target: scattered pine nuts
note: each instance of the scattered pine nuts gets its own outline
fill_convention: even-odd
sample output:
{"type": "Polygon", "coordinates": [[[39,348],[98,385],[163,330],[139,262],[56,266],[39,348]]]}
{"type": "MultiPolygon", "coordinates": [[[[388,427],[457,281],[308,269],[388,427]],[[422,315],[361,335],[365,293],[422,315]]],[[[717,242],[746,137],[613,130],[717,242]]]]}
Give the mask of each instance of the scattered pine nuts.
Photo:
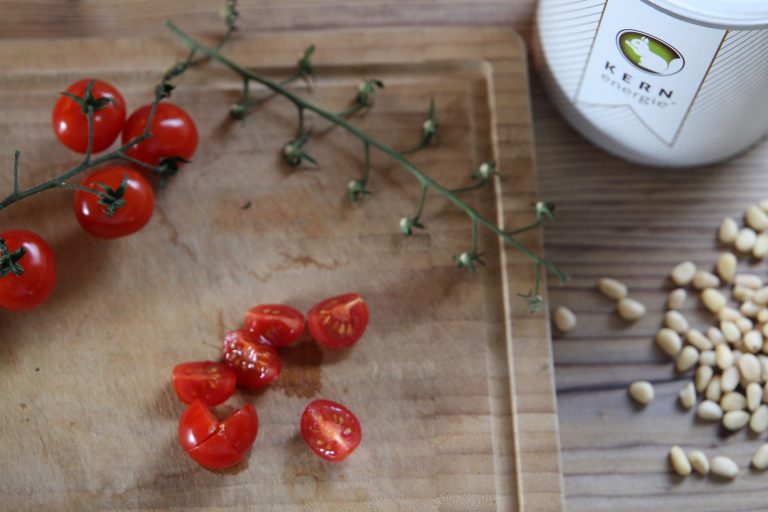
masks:
{"type": "Polygon", "coordinates": [[[655,339],[657,344],[668,356],[673,357],[679,353],[682,348],[682,340],[679,334],[673,330],[668,328],[662,328],[657,333],[655,339]]]}
{"type": "Polygon", "coordinates": [[[736,249],[741,252],[748,253],[752,250],[756,242],[757,235],[755,231],[750,228],[745,227],[739,230],[737,237],[734,243],[736,249]]]}
{"type": "Polygon", "coordinates": [[[718,319],[721,321],[729,321],[735,323],[738,319],[742,317],[741,312],[734,308],[727,306],[720,309],[717,313],[718,319]]]}
{"type": "MultiPolygon", "coordinates": [[[[696,390],[693,383],[690,382],[685,385],[685,387],[679,392],[678,397],[682,406],[686,409],[691,409],[695,405],[696,401],[696,390]]],[[[761,391],[761,398],[762,396],[762,389],[761,391]]]]}
{"type": "Polygon", "coordinates": [[[725,337],[722,332],[719,328],[714,326],[710,326],[707,330],[707,336],[712,342],[715,345],[726,343],[725,337]]]}
{"type": "MultiPolygon", "coordinates": [[[[759,305],[764,306],[768,303],[768,287],[763,287],[755,291],[751,299],[753,302],[759,305]]],[[[760,320],[763,321],[765,320],[760,320]]]]}
{"type": "MultiPolygon", "coordinates": [[[[695,388],[698,393],[703,393],[706,389],[710,382],[714,374],[714,370],[709,366],[699,366],[696,371],[695,376],[695,388]]],[[[762,389],[760,389],[760,398],[762,398],[762,389]]]]}
{"type": "Polygon", "coordinates": [[[558,330],[562,332],[568,332],[577,326],[577,319],[574,313],[568,308],[564,306],[558,306],[554,315],[554,323],[558,330]]]}
{"type": "Polygon", "coordinates": [[[620,300],[618,303],[617,307],[619,315],[624,319],[628,321],[636,321],[645,315],[646,311],[646,307],[638,301],[627,297],[620,300]]]}
{"type": "Polygon", "coordinates": [[[701,351],[705,351],[710,350],[714,348],[714,344],[705,336],[697,329],[690,329],[685,332],[685,337],[688,342],[697,349],[701,351]]]}
{"type": "Polygon", "coordinates": [[[727,217],[722,220],[719,230],[719,240],[724,244],[732,244],[735,242],[738,235],[739,229],[738,225],[734,219],[729,217],[727,217]]]}
{"type": "Polygon", "coordinates": [[[647,405],[653,400],[655,395],[653,386],[648,381],[636,381],[631,383],[628,389],[629,394],[633,400],[643,405],[647,405]]]}
{"type": "Polygon", "coordinates": [[[709,461],[705,454],[699,450],[695,450],[688,454],[688,459],[693,469],[698,473],[702,475],[706,475],[710,470],[710,466],[709,461]]]}
{"type": "Polygon", "coordinates": [[[735,391],[730,392],[722,396],[720,403],[721,409],[725,412],[729,412],[737,410],[742,410],[746,408],[746,399],[744,395],[735,391]]]}
{"type": "Polygon", "coordinates": [[[705,397],[706,399],[716,403],[720,401],[722,395],[721,382],[721,375],[715,375],[710,382],[705,393],[705,397]]]}
{"type": "Polygon", "coordinates": [[[756,290],[762,287],[763,283],[762,278],[754,274],[738,274],[734,279],[734,284],[744,286],[756,290]]]}
{"type": "Polygon", "coordinates": [[[717,366],[722,370],[725,370],[733,365],[733,354],[731,348],[726,344],[718,344],[715,349],[717,366]]]}
{"type": "Polygon", "coordinates": [[[752,300],[756,292],[754,289],[741,285],[735,285],[732,290],[732,294],[735,299],[741,302],[749,300],[752,300]]]}
{"type": "Polygon", "coordinates": [[[697,289],[702,290],[710,288],[717,288],[720,284],[720,279],[714,274],[710,272],[703,270],[697,270],[694,275],[692,282],[693,286],[697,289]]]}
{"type": "Polygon", "coordinates": [[[714,288],[708,288],[703,291],[701,295],[702,301],[707,309],[713,313],[717,313],[726,307],[727,301],[726,297],[718,290],[714,288]]]}
{"type": "Polygon", "coordinates": [[[754,326],[753,322],[747,318],[741,317],[737,319],[736,318],[735,322],[737,326],[742,333],[745,333],[751,330],[754,326]]]}
{"type": "Polygon", "coordinates": [[[757,358],[752,353],[746,353],[739,359],[738,364],[739,371],[743,379],[747,382],[757,382],[760,380],[761,372],[761,367],[757,358]]]}
{"type": "Polygon", "coordinates": [[[682,476],[686,476],[691,473],[692,467],[684,451],[678,446],[673,446],[670,451],[669,456],[672,467],[676,473],[682,476]]]}
{"type": "Polygon", "coordinates": [[[759,352],[763,346],[763,336],[761,332],[756,330],[750,330],[743,335],[742,342],[743,347],[750,352],[755,353],[759,352]]]}
{"type": "Polygon", "coordinates": [[[753,302],[748,300],[748,301],[743,302],[739,309],[739,310],[745,317],[752,318],[756,318],[758,314],[762,307],[753,302]]]}
{"type": "Polygon", "coordinates": [[[628,287],[620,281],[610,278],[602,278],[598,280],[597,286],[600,292],[607,297],[617,301],[622,299],[628,296],[628,287]]]}
{"type": "Polygon", "coordinates": [[[735,390],[739,383],[740,377],[739,371],[737,366],[732,366],[723,371],[721,375],[721,380],[720,384],[722,391],[727,393],[735,390]]]}
{"type": "Polygon", "coordinates": [[[734,479],[739,473],[739,468],[733,460],[724,456],[715,456],[711,462],[711,470],[712,474],[725,479],[734,479]]]}
{"type": "Polygon", "coordinates": [[[732,431],[736,431],[745,427],[750,422],[750,414],[743,410],[732,410],[724,414],[722,423],[725,428],[732,431]]]}
{"type": "Polygon", "coordinates": [[[677,371],[683,373],[688,371],[694,367],[698,361],[699,357],[699,351],[692,346],[685,346],[680,353],[675,365],[677,371]]]}
{"type": "Polygon", "coordinates": [[[760,382],[768,381],[768,356],[767,356],[761,354],[757,356],[761,366],[761,375],[760,382]]]}
{"type": "Polygon", "coordinates": [[[711,400],[703,400],[699,405],[697,409],[697,416],[704,420],[712,421],[716,421],[720,420],[723,416],[723,412],[720,406],[715,402],[711,400]]]}
{"type": "Polygon", "coordinates": [[[762,259],[768,256],[768,233],[764,232],[758,235],[752,250],[752,255],[753,257],[762,259]]]}
{"type": "Polygon", "coordinates": [[[667,301],[667,308],[672,310],[676,310],[682,308],[684,304],[687,297],[687,293],[685,289],[681,288],[677,288],[669,293],[667,301]]]}
{"type": "Polygon", "coordinates": [[[761,385],[756,382],[752,382],[747,385],[746,390],[746,403],[748,411],[754,412],[760,405],[762,401],[763,393],[763,389],[761,385]]]}
{"type": "Polygon", "coordinates": [[[761,434],[768,430],[768,405],[761,405],[752,413],[749,424],[750,428],[754,433],[761,434]]]}
{"type": "Polygon", "coordinates": [[[718,275],[719,275],[723,282],[729,283],[733,281],[737,268],[737,260],[735,255],[729,252],[721,254],[718,259],[716,267],[718,275]]]}
{"type": "Polygon", "coordinates": [[[731,343],[735,343],[741,340],[741,332],[739,328],[734,322],[725,320],[727,321],[721,321],[720,328],[727,342],[731,343]]]}
{"type": "Polygon", "coordinates": [[[761,470],[765,470],[768,466],[768,443],[761,446],[755,453],[752,459],[752,466],[756,469],[761,470]]]}
{"type": "Polygon", "coordinates": [[[665,317],[665,322],[666,326],[681,334],[685,333],[689,328],[689,324],[685,317],[679,312],[675,310],[671,310],[666,312],[665,317]]]}
{"type": "Polygon", "coordinates": [[[716,355],[714,350],[704,350],[700,352],[699,360],[699,364],[703,366],[707,366],[714,367],[716,364],[716,355]]]}
{"type": "Polygon", "coordinates": [[[745,212],[745,220],[748,225],[758,232],[768,229],[768,215],[757,205],[750,205],[745,212]]]}
{"type": "Polygon", "coordinates": [[[692,280],[696,271],[696,265],[692,262],[687,261],[680,263],[673,268],[670,275],[673,282],[678,286],[684,287],[688,285],[692,280]]]}

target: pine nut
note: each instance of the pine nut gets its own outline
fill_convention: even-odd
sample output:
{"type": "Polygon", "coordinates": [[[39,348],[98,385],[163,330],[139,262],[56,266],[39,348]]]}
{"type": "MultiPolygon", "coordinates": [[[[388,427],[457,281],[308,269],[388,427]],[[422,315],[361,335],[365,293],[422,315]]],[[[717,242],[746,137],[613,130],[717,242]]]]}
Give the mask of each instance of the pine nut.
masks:
{"type": "Polygon", "coordinates": [[[758,314],[762,307],[751,301],[746,301],[742,303],[739,309],[742,314],[746,317],[751,318],[756,318],[758,314]]]}
{"type": "Polygon", "coordinates": [[[682,341],[679,334],[671,329],[667,328],[662,328],[657,333],[655,340],[657,344],[668,356],[673,357],[678,354],[682,348],[682,341]]]}
{"type": "Polygon", "coordinates": [[[722,422],[723,426],[729,430],[734,431],[744,428],[750,422],[750,414],[743,410],[733,410],[724,414],[722,422]]]}
{"type": "Polygon", "coordinates": [[[760,380],[761,372],[761,367],[757,358],[752,353],[747,353],[740,358],[738,364],[739,372],[746,382],[757,382],[760,380]]]}
{"type": "Polygon", "coordinates": [[[721,379],[720,375],[715,375],[710,382],[705,393],[705,397],[706,399],[716,403],[720,401],[722,395],[721,384],[721,379]]]}
{"type": "Polygon", "coordinates": [[[754,293],[750,300],[759,305],[764,306],[768,305],[768,286],[764,286],[754,292],[754,293]]]}
{"type": "Polygon", "coordinates": [[[717,272],[720,277],[725,283],[729,283],[733,281],[737,268],[737,261],[736,256],[729,252],[721,254],[718,259],[716,267],[717,268],[717,272]]]}
{"type": "Polygon", "coordinates": [[[712,474],[725,479],[734,479],[739,473],[739,468],[733,460],[724,456],[715,456],[711,462],[711,470],[712,474]]]}
{"type": "Polygon", "coordinates": [[[555,312],[554,319],[555,325],[559,331],[566,332],[570,331],[577,326],[577,319],[574,313],[568,308],[564,306],[558,306],[555,312]]]}
{"type": "Polygon", "coordinates": [[[723,219],[719,228],[719,240],[724,244],[733,244],[736,240],[739,230],[738,225],[734,219],[729,217],[723,219]]]}
{"type": "Polygon", "coordinates": [[[716,355],[714,350],[704,350],[700,352],[699,363],[700,365],[714,367],[716,364],[716,355]]]}
{"type": "Polygon", "coordinates": [[[765,211],[768,212],[768,199],[764,200],[762,200],[762,201],[758,203],[758,206],[765,211]]]}
{"type": "Polygon", "coordinates": [[[763,280],[758,276],[754,274],[739,274],[735,276],[734,280],[734,284],[743,286],[757,290],[763,286],[763,280]]]}
{"type": "Polygon", "coordinates": [[[718,290],[714,288],[708,288],[703,291],[701,295],[702,301],[707,309],[713,313],[717,313],[726,307],[727,301],[726,297],[718,290]]]}
{"type": "Polygon", "coordinates": [[[761,374],[760,383],[764,382],[768,380],[768,357],[762,354],[757,356],[761,366],[761,374]]]}
{"type": "Polygon", "coordinates": [[[743,354],[742,351],[737,348],[732,351],[733,355],[734,366],[735,365],[737,365],[739,360],[743,354]]]}
{"type": "Polygon", "coordinates": [[[737,237],[734,243],[735,247],[738,251],[746,253],[751,252],[756,242],[757,235],[755,231],[750,228],[746,227],[739,230],[737,237]]]}
{"type": "Polygon", "coordinates": [[[710,288],[717,288],[720,284],[720,279],[714,274],[710,272],[703,270],[697,270],[694,275],[692,282],[693,287],[697,289],[702,290],[710,288]]]}
{"type": "Polygon", "coordinates": [[[758,382],[752,382],[747,385],[746,390],[746,404],[748,410],[754,412],[760,405],[762,401],[763,393],[763,388],[758,382]]]}
{"type": "Polygon", "coordinates": [[[697,409],[697,416],[704,420],[712,421],[716,421],[720,420],[723,416],[723,412],[720,406],[716,402],[709,400],[703,400],[699,405],[697,409]]]}
{"type": "Polygon", "coordinates": [[[759,352],[763,346],[763,337],[762,333],[756,330],[751,330],[744,334],[742,341],[742,345],[748,352],[755,353],[759,352]]]}
{"type": "Polygon", "coordinates": [[[666,326],[681,334],[685,333],[689,329],[689,324],[685,317],[679,312],[675,310],[671,310],[666,312],[665,317],[665,322],[666,326]]]}
{"type": "MultiPolygon", "coordinates": [[[[685,385],[685,387],[679,392],[678,397],[682,406],[686,409],[690,409],[695,405],[696,401],[696,391],[693,383],[690,382],[685,385]]],[[[761,391],[761,398],[762,396],[762,389],[761,391]]]]}
{"type": "Polygon", "coordinates": [[[744,395],[738,392],[734,391],[733,392],[729,392],[723,395],[720,401],[721,408],[724,412],[728,412],[738,410],[742,410],[746,408],[746,399],[744,395]]]}
{"type": "Polygon", "coordinates": [[[760,259],[765,258],[768,254],[768,233],[764,232],[758,235],[752,250],[752,256],[760,259]]]}
{"type": "Polygon", "coordinates": [[[699,351],[695,348],[691,346],[685,346],[682,350],[676,362],[676,367],[677,371],[682,373],[686,372],[694,367],[698,361],[699,357],[699,351]]]}
{"type": "Polygon", "coordinates": [[[714,346],[712,342],[705,336],[701,332],[696,329],[690,329],[685,332],[685,337],[688,342],[697,349],[701,351],[711,350],[714,346]]]}
{"type": "Polygon", "coordinates": [[[688,459],[693,469],[698,473],[702,475],[706,475],[710,470],[710,465],[708,459],[704,453],[698,450],[694,450],[688,454],[688,459]]]}
{"type": "Polygon", "coordinates": [[[768,323],[767,323],[762,326],[761,333],[762,333],[764,337],[768,337],[768,323]]]}
{"type": "Polygon", "coordinates": [[[743,317],[737,318],[735,322],[741,333],[745,333],[751,330],[754,326],[753,322],[747,318],[743,317]]]}
{"type": "Polygon", "coordinates": [[[752,413],[749,424],[751,430],[757,434],[761,434],[768,430],[768,405],[761,405],[752,413]]]}
{"type": "Polygon", "coordinates": [[[731,348],[726,344],[718,344],[715,349],[717,366],[722,370],[725,370],[733,365],[733,354],[731,348]]]}
{"type": "Polygon", "coordinates": [[[624,298],[619,301],[617,307],[619,315],[624,319],[628,321],[636,321],[645,315],[646,311],[646,307],[638,301],[630,298],[624,298]]]}
{"type": "Polygon", "coordinates": [[[681,288],[677,288],[669,293],[667,301],[667,305],[668,309],[676,310],[682,308],[684,304],[687,297],[687,293],[685,289],[681,288]]]}
{"type": "Polygon", "coordinates": [[[678,446],[673,446],[670,451],[669,456],[672,467],[676,473],[682,476],[686,476],[690,474],[692,469],[690,462],[682,449],[678,446]]]}
{"type": "Polygon", "coordinates": [[[752,466],[756,469],[761,470],[765,470],[768,466],[768,443],[761,446],[755,453],[752,459],[752,466]]]}
{"type": "Polygon", "coordinates": [[[742,317],[741,313],[737,309],[730,307],[724,307],[717,312],[718,318],[721,321],[726,321],[735,322],[742,317]]]}
{"type": "Polygon", "coordinates": [[[631,383],[628,389],[629,394],[633,400],[643,405],[647,405],[653,400],[655,395],[653,387],[648,381],[636,381],[631,383]]]}
{"type": "MultiPolygon", "coordinates": [[[[706,389],[710,382],[714,374],[714,370],[709,366],[699,366],[696,371],[695,376],[695,388],[698,393],[703,393],[706,389]]],[[[762,389],[760,389],[760,398],[762,398],[762,389]]]]}
{"type": "Polygon", "coordinates": [[[767,308],[763,305],[762,309],[758,312],[758,314],[756,318],[759,323],[764,324],[768,323],[768,308],[767,308]]]}
{"type": "Polygon", "coordinates": [[[745,212],[745,220],[747,225],[748,225],[757,231],[763,231],[768,228],[768,215],[757,205],[750,205],[745,212]]]}
{"type": "Polygon", "coordinates": [[[617,301],[627,297],[628,293],[628,287],[620,281],[610,278],[602,278],[598,280],[597,286],[600,292],[607,297],[617,301]]]}
{"type": "Polygon", "coordinates": [[[719,328],[714,326],[710,326],[707,330],[707,337],[712,341],[714,345],[723,344],[727,342],[722,332],[719,328]]]}
{"type": "Polygon", "coordinates": [[[755,293],[756,293],[754,289],[741,285],[734,285],[732,292],[733,297],[740,302],[743,302],[749,300],[753,300],[755,293]]]}
{"type": "Polygon", "coordinates": [[[674,267],[671,272],[671,280],[678,286],[684,287],[688,285],[692,280],[696,271],[696,267],[694,263],[690,261],[684,261],[674,267]]]}
{"type": "Polygon", "coordinates": [[[740,380],[740,376],[739,371],[737,366],[732,366],[723,371],[721,375],[721,380],[720,384],[722,391],[727,393],[735,390],[738,385],[740,380]]]}

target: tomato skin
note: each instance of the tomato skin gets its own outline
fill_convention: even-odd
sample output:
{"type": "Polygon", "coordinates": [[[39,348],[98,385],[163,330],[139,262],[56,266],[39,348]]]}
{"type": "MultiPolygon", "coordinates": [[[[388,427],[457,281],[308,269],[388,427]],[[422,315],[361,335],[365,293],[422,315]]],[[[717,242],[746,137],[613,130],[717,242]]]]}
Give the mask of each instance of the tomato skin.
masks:
{"type": "MultiPolygon", "coordinates": [[[[159,165],[161,159],[171,157],[179,157],[189,160],[195,152],[198,142],[198,133],[194,121],[185,110],[169,102],[160,102],[150,129],[152,136],[126,150],[127,155],[153,166],[159,165]]],[[[151,111],[151,105],[144,105],[133,112],[125,122],[122,135],[122,143],[125,144],[143,133],[151,111]]]]}
{"type": "Polygon", "coordinates": [[[360,423],[356,416],[348,409],[342,405],[331,401],[319,399],[312,402],[305,408],[301,418],[301,436],[309,448],[320,457],[331,462],[338,462],[343,460],[353,452],[361,442],[362,436],[360,423]]]}
{"type": "Polygon", "coordinates": [[[21,276],[10,273],[0,278],[0,308],[13,311],[21,311],[33,308],[44,302],[54,290],[57,276],[56,265],[54,255],[47,243],[39,236],[32,232],[24,230],[15,230],[0,233],[0,238],[4,239],[11,254],[23,246],[26,250],[26,254],[17,262],[25,270],[21,276]]]}
{"type": "Polygon", "coordinates": [[[354,345],[364,333],[368,323],[369,315],[366,303],[358,294],[351,293],[329,298],[314,306],[307,314],[307,325],[310,333],[318,343],[332,349],[344,348],[354,345]]]}
{"type": "Polygon", "coordinates": [[[259,339],[264,343],[276,348],[288,346],[299,338],[303,332],[305,327],[304,315],[297,310],[287,305],[266,304],[253,307],[246,313],[244,323],[247,329],[255,339],[259,339]]]}
{"type": "MultiPolygon", "coordinates": [[[[126,115],[126,107],[124,99],[118,90],[108,83],[97,79],[91,91],[93,99],[110,98],[115,101],[95,111],[93,117],[93,130],[94,134],[92,152],[97,153],[107,149],[117,138],[122,128],[126,115]]],[[[55,104],[52,113],[52,126],[55,134],[61,143],[73,151],[83,153],[87,152],[88,138],[88,130],[87,115],[83,113],[80,105],[71,98],[61,95],[55,104]]],[[[84,79],[70,85],[65,91],[83,99],[87,87],[92,79],[84,79]]]]}
{"type": "Polygon", "coordinates": [[[225,334],[223,348],[223,357],[225,362],[235,373],[238,385],[254,389],[266,387],[279,376],[281,369],[279,356],[275,349],[260,342],[251,336],[249,332],[243,329],[238,329],[225,334]]]}
{"type": "Polygon", "coordinates": [[[154,205],[154,193],[151,186],[141,173],[132,168],[123,166],[110,166],[95,171],[86,177],[79,185],[99,191],[103,191],[97,184],[104,184],[115,191],[120,186],[125,176],[128,176],[127,187],[124,197],[125,205],[117,209],[111,216],[107,215],[105,206],[98,204],[99,196],[83,191],[76,191],[74,195],[73,204],[75,216],[78,222],[85,231],[99,238],[116,238],[129,235],[136,232],[146,225],[152,216],[154,205]]]}
{"type": "Polygon", "coordinates": [[[173,384],[177,395],[181,401],[188,404],[198,400],[209,406],[221,404],[234,394],[236,382],[235,373],[225,363],[206,361],[200,362],[188,362],[177,365],[173,370],[173,384]]]}
{"type": "Polygon", "coordinates": [[[180,445],[196,462],[209,469],[222,469],[239,463],[253,444],[258,434],[258,415],[251,404],[246,405],[221,422],[215,417],[204,403],[199,400],[194,400],[182,415],[179,424],[178,432],[180,445]]]}

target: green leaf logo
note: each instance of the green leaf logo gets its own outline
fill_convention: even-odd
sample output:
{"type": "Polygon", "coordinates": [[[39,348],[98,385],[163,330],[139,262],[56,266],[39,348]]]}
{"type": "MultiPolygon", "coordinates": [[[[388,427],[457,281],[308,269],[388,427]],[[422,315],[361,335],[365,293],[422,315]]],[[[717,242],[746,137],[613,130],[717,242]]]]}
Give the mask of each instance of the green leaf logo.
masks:
{"type": "Polygon", "coordinates": [[[685,65],[685,60],[675,48],[661,40],[643,32],[632,30],[623,30],[617,36],[617,44],[622,55],[635,67],[652,74],[664,76],[672,75],[682,70],[685,65]]]}

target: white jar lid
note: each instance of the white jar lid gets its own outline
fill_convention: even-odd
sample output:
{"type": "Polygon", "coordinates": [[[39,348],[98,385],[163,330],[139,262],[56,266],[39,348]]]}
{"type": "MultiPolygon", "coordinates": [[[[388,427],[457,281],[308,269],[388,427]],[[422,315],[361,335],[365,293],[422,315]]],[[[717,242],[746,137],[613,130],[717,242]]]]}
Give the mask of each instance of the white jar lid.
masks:
{"type": "Polygon", "coordinates": [[[763,28],[768,28],[768,1],[764,0],[643,0],[646,2],[674,16],[683,18],[706,25],[722,28],[756,29],[763,28]]]}

